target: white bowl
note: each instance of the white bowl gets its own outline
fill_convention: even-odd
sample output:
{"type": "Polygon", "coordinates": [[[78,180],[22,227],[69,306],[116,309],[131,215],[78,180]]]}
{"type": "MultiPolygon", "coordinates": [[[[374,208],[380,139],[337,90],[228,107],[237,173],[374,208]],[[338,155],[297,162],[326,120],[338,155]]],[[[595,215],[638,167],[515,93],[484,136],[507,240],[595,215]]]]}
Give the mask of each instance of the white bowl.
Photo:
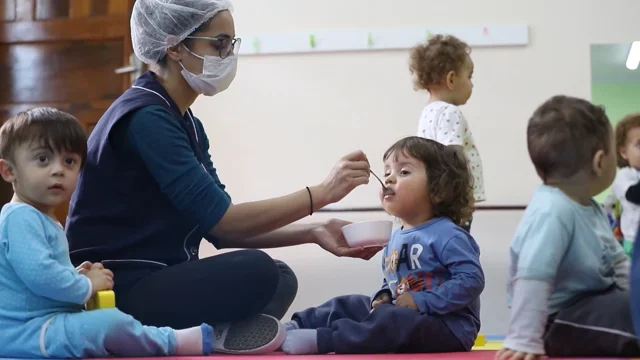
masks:
{"type": "Polygon", "coordinates": [[[362,247],[385,246],[389,240],[392,232],[393,222],[388,220],[381,220],[377,221],[367,221],[350,224],[343,227],[342,232],[349,247],[362,247]]]}

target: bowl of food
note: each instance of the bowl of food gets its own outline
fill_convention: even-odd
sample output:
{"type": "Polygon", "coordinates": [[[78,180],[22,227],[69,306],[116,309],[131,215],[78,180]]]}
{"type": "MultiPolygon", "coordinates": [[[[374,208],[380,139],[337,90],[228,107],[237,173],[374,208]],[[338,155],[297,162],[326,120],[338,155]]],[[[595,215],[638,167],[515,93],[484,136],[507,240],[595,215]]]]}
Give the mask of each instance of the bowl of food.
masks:
{"type": "Polygon", "coordinates": [[[393,222],[388,220],[377,220],[375,221],[367,221],[354,223],[347,225],[342,228],[342,232],[349,247],[378,247],[385,246],[389,240],[392,232],[393,222]]]}

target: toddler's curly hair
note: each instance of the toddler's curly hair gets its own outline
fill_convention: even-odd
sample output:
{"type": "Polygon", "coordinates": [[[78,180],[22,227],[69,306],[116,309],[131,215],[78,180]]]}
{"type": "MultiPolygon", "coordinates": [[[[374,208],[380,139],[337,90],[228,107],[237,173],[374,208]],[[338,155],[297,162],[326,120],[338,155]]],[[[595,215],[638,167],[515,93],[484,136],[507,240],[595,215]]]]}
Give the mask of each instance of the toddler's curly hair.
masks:
{"type": "Polygon", "coordinates": [[[620,149],[626,144],[628,132],[635,128],[640,127],[640,113],[636,113],[628,115],[618,122],[615,129],[616,146],[617,158],[617,164],[619,168],[623,168],[629,166],[628,161],[622,157],[620,153],[620,149]]]}
{"type": "Polygon", "coordinates": [[[415,75],[414,84],[414,88],[422,90],[426,90],[442,81],[450,71],[460,71],[471,51],[471,49],[468,44],[454,36],[448,35],[437,34],[428,39],[426,43],[415,46],[410,53],[410,70],[412,75],[415,75]]]}
{"type": "Polygon", "coordinates": [[[390,147],[383,156],[383,161],[387,160],[390,156],[400,154],[416,159],[424,163],[426,170],[428,191],[434,216],[441,216],[449,218],[458,225],[462,225],[471,218],[475,204],[473,192],[473,183],[466,158],[455,149],[444,145],[436,141],[416,136],[411,136],[400,140],[390,147]]]}

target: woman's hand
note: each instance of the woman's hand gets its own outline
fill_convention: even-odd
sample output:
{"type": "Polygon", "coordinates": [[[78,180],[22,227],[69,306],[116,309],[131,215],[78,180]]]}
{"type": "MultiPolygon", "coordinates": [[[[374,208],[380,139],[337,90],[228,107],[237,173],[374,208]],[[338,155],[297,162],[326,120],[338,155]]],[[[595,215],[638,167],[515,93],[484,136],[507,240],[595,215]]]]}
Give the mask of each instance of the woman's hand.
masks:
{"type": "Polygon", "coordinates": [[[332,219],[312,230],[314,237],[316,243],[325,250],[339,257],[350,257],[368,260],[380,251],[383,247],[369,247],[365,248],[361,247],[354,248],[350,248],[346,242],[341,230],[345,226],[351,222],[336,219],[332,219]]]}
{"type": "Polygon", "coordinates": [[[323,193],[323,197],[327,204],[335,203],[343,198],[358,186],[369,183],[370,173],[370,164],[365,154],[361,151],[355,151],[345,156],[336,164],[327,177],[320,185],[323,193]]]}

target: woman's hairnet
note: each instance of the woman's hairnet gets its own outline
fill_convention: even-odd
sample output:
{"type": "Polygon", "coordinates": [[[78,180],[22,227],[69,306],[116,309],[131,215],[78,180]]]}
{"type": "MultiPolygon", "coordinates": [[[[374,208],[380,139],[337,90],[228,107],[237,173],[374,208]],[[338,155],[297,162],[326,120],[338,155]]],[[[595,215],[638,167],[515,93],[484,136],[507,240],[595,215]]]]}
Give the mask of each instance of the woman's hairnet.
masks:
{"type": "Polygon", "coordinates": [[[199,27],[214,16],[220,11],[232,9],[231,0],[136,0],[131,17],[131,32],[132,44],[135,55],[142,61],[148,64],[155,64],[165,56],[167,48],[178,44],[199,27]]]}

